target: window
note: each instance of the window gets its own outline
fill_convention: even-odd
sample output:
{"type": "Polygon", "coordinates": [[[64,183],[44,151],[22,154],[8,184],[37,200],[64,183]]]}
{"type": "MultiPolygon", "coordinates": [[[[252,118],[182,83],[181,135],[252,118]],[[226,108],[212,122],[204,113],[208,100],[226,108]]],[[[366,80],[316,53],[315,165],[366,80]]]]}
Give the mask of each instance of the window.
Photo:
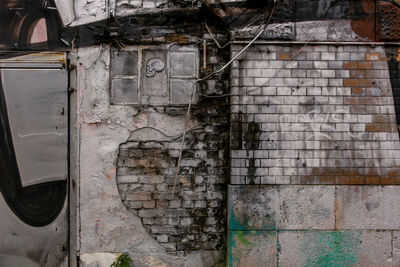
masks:
{"type": "Polygon", "coordinates": [[[198,53],[197,48],[190,46],[177,46],[173,45],[168,47],[141,47],[123,50],[119,50],[113,49],[111,53],[111,71],[112,75],[111,86],[111,104],[128,104],[155,105],[187,105],[196,80],[198,76],[198,53]]]}

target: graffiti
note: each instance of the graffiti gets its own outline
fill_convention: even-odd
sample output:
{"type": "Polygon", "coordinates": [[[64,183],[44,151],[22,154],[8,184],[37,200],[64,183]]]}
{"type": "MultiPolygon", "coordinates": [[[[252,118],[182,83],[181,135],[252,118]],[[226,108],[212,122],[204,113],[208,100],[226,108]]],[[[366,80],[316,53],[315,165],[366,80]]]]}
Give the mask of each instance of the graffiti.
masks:
{"type": "MultiPolygon", "coordinates": [[[[290,115],[286,114],[279,117],[279,124],[278,128],[281,130],[270,134],[277,134],[281,131],[287,132],[290,137],[294,138],[294,132],[301,132],[305,131],[307,133],[306,140],[314,139],[315,140],[331,140],[333,139],[330,133],[338,131],[336,128],[336,124],[340,124],[340,125],[349,123],[352,115],[347,113],[349,111],[342,109],[338,109],[333,113],[321,113],[321,109],[314,109],[304,114],[290,115]]],[[[349,127],[349,130],[343,132],[348,135],[352,138],[356,140],[361,140],[364,133],[363,131],[359,132],[351,131],[349,127]]]]}
{"type": "Polygon", "coordinates": [[[67,190],[66,185],[66,181],[57,181],[38,184],[25,187],[22,186],[21,179],[15,154],[8,116],[5,96],[0,76],[0,145],[1,149],[0,156],[0,190],[6,202],[15,215],[28,225],[39,227],[47,225],[52,222],[57,217],[64,205],[67,190]]]}
{"type": "Polygon", "coordinates": [[[301,251],[307,255],[305,262],[303,262],[302,266],[353,266],[359,261],[358,256],[361,250],[360,246],[362,238],[362,233],[358,231],[335,231],[330,232],[318,232],[306,234],[303,238],[302,241],[301,251]]]}
{"type": "Polygon", "coordinates": [[[0,5],[0,44],[2,48],[17,50],[22,50],[31,49],[35,50],[44,49],[54,49],[67,46],[60,40],[62,25],[57,10],[53,1],[20,1],[3,1],[0,5]]]}

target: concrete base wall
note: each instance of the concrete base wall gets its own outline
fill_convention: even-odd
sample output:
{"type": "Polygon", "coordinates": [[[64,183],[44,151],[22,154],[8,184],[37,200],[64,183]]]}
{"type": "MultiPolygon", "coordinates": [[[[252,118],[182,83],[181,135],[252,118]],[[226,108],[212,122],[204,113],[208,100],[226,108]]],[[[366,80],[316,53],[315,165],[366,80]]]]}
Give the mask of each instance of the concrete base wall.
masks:
{"type": "Polygon", "coordinates": [[[228,199],[229,237],[229,245],[228,256],[229,266],[256,266],[262,262],[267,266],[399,266],[400,262],[399,246],[400,228],[400,211],[397,207],[397,200],[400,196],[400,186],[307,186],[230,186],[228,199]]]}

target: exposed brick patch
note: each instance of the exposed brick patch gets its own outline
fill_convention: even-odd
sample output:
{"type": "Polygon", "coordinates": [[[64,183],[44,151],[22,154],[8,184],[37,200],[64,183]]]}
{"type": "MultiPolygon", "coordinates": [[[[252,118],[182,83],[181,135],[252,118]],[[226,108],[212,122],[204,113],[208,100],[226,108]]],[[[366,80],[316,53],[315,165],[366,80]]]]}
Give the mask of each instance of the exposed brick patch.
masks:
{"type": "MultiPolygon", "coordinates": [[[[175,194],[172,194],[175,170],[179,154],[180,138],[169,141],[130,141],[120,146],[117,175],[118,185],[124,204],[140,217],[146,230],[168,250],[172,253],[203,249],[219,249],[224,246],[225,222],[226,176],[227,168],[226,159],[227,135],[225,114],[221,113],[224,107],[220,105],[213,111],[209,109],[194,109],[194,115],[203,117],[205,125],[203,129],[193,131],[187,134],[186,145],[184,150],[175,194]]],[[[177,108],[166,112],[177,112],[177,108]]],[[[183,107],[179,112],[184,112],[183,107]]]]}
{"type": "Polygon", "coordinates": [[[343,63],[343,68],[346,69],[357,69],[357,62],[351,61],[343,63]]]}
{"type": "Polygon", "coordinates": [[[358,68],[361,69],[372,69],[373,67],[373,66],[372,62],[358,62],[358,68]]]}

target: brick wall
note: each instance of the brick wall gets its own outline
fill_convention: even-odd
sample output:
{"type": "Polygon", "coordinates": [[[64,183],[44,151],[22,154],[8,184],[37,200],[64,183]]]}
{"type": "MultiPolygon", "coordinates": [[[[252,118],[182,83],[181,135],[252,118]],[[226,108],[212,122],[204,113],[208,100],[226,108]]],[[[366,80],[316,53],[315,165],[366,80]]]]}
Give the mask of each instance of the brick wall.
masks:
{"type": "MultiPolygon", "coordinates": [[[[301,46],[267,45],[257,45],[252,47],[235,62],[232,68],[231,79],[233,95],[231,99],[231,184],[400,184],[400,145],[396,121],[395,104],[397,97],[393,97],[391,82],[391,72],[396,71],[388,68],[388,57],[384,47],[357,46],[309,45],[296,55],[301,46]]],[[[237,53],[243,46],[232,46],[232,54],[237,53]]]]}

